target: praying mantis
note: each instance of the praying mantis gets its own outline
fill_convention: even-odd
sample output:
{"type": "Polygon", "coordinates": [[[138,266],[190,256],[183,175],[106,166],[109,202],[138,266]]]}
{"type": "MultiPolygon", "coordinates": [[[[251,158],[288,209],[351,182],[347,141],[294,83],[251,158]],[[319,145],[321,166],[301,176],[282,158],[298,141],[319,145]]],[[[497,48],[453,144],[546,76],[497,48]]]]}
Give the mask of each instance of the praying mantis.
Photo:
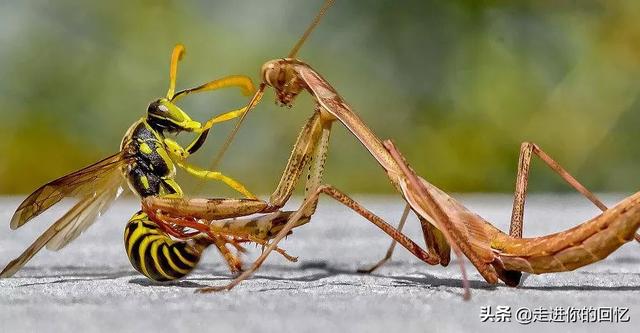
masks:
{"type": "MultiPolygon", "coordinates": [[[[374,266],[364,271],[371,272],[390,258],[397,242],[419,259],[431,265],[449,265],[451,249],[459,259],[466,257],[488,283],[495,284],[500,280],[511,287],[520,284],[522,272],[538,274],[573,270],[603,259],[626,242],[640,239],[636,232],[640,225],[640,192],[632,195],[611,208],[607,207],[536,144],[525,142],[521,146],[510,230],[508,234],[501,231],[432,184],[416,175],[399,151],[390,140],[380,140],[327,81],[309,65],[296,58],[299,49],[334,1],[327,0],[317,16],[287,57],[266,62],[261,69],[262,82],[222,150],[224,152],[243,119],[260,100],[266,87],[274,88],[277,103],[291,108],[296,97],[305,90],[315,99],[315,109],[299,135],[279,184],[264,208],[252,213],[268,213],[280,209],[289,198],[305,168],[309,168],[303,203],[288,219],[250,267],[226,285],[204,288],[199,292],[230,290],[257,270],[279,243],[294,228],[308,222],[315,211],[321,194],[327,195],[348,207],[377,226],[392,238],[393,242],[386,256],[374,266]],[[335,187],[321,182],[324,169],[332,124],[339,121],[368,151],[385,172],[391,183],[407,203],[398,228],[395,228],[335,187]],[[524,209],[531,159],[537,156],[574,188],[601,209],[603,213],[571,229],[540,237],[522,238],[524,209]],[[410,210],[416,214],[421,225],[426,245],[425,250],[401,232],[410,210]]],[[[210,221],[211,229],[220,228],[212,211],[216,210],[215,204],[203,199],[146,197],[143,201],[144,211],[170,223],[183,224],[195,219],[210,221]]],[[[470,295],[468,281],[462,260],[458,260],[462,273],[466,299],[470,295]]]]}

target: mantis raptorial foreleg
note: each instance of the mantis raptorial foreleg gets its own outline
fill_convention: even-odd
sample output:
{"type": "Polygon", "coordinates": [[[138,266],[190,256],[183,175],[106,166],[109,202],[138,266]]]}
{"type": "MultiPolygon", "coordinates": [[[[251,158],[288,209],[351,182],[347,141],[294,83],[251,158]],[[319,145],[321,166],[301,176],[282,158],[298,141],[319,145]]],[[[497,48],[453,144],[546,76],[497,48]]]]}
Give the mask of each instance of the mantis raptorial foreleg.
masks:
{"type": "MultiPolygon", "coordinates": [[[[252,242],[263,246],[267,245],[267,240],[275,235],[293,212],[284,212],[280,211],[256,217],[251,217],[228,219],[217,219],[207,224],[201,222],[192,216],[183,216],[177,217],[165,214],[161,209],[151,208],[152,197],[143,199],[143,208],[153,220],[164,222],[159,225],[169,234],[179,239],[186,239],[205,236],[210,238],[228,264],[231,271],[235,273],[241,271],[241,260],[227,249],[226,245],[231,244],[241,253],[247,252],[239,243],[252,242]],[[185,228],[196,231],[190,232],[184,232],[185,228]]],[[[237,205],[241,202],[241,210],[236,211],[235,215],[224,212],[224,209],[217,211],[218,217],[239,216],[248,212],[255,207],[258,200],[244,199],[213,199],[209,203],[216,203],[220,206],[227,207],[237,205]]],[[[298,258],[288,255],[283,249],[278,248],[274,249],[288,260],[295,262],[298,258]]],[[[181,200],[179,197],[164,202],[171,202],[171,200],[181,200]]],[[[267,207],[263,201],[261,207],[267,207]]],[[[307,221],[303,220],[299,222],[303,224],[307,221]]]]}
{"type": "MultiPolygon", "coordinates": [[[[297,139],[281,180],[268,203],[259,200],[247,199],[188,199],[182,198],[148,197],[143,200],[143,208],[148,215],[168,226],[172,225],[177,227],[174,235],[180,236],[182,228],[188,228],[209,235],[228,263],[232,271],[240,271],[240,261],[226,249],[225,245],[230,241],[224,237],[233,237],[263,245],[278,232],[291,213],[278,211],[290,197],[299,179],[307,165],[312,161],[306,186],[306,192],[314,190],[321,180],[328,143],[331,121],[323,121],[319,112],[315,112],[302,129],[297,139]],[[256,213],[272,213],[260,217],[226,221],[221,219],[250,215],[256,213]],[[203,224],[201,220],[209,221],[203,224]]],[[[211,178],[225,175],[201,170],[189,165],[178,164],[183,168],[195,174],[211,178]]],[[[298,219],[295,227],[306,223],[315,211],[315,205],[307,208],[304,217],[298,219]]],[[[297,260],[282,249],[274,249],[291,261],[297,260]]]]}
{"type": "MultiPolygon", "coordinates": [[[[306,223],[315,212],[320,192],[330,196],[351,208],[375,224],[398,241],[412,253],[419,258],[431,264],[436,264],[441,261],[437,254],[432,254],[424,250],[400,232],[335,188],[326,185],[320,186],[322,178],[333,118],[317,109],[314,114],[305,125],[299,135],[282,177],[267,206],[252,212],[261,213],[277,210],[282,207],[290,197],[304,169],[309,165],[309,174],[305,188],[305,200],[298,210],[293,214],[275,237],[270,236],[265,238],[274,240],[265,249],[262,255],[249,270],[244,273],[228,286],[222,287],[230,289],[242,280],[246,278],[260,266],[272,250],[278,251],[277,243],[288,234],[293,228],[306,223]]],[[[145,201],[146,209],[164,209],[165,213],[173,207],[174,211],[168,213],[182,214],[192,217],[213,220],[236,210],[241,211],[245,204],[251,204],[256,208],[255,202],[247,200],[237,201],[237,206],[233,206],[233,201],[223,200],[229,209],[227,213],[218,211],[219,201],[199,205],[205,199],[178,199],[150,198],[145,201]],[[176,203],[166,205],[171,202],[176,203]]],[[[209,228],[213,228],[220,224],[214,221],[209,228]]],[[[204,291],[213,291],[221,288],[212,288],[204,291]]],[[[220,229],[215,232],[230,232],[220,229]]],[[[243,214],[251,210],[243,209],[243,214]]],[[[175,218],[170,222],[176,222],[175,218]]]]}
{"type": "MultiPolygon", "coordinates": [[[[277,209],[283,206],[289,199],[307,165],[313,160],[313,153],[317,150],[318,144],[321,140],[321,136],[323,131],[323,121],[320,112],[316,110],[313,115],[305,124],[299,134],[294,145],[286,166],[279,182],[276,188],[269,199],[269,205],[277,209]]],[[[323,170],[317,170],[316,177],[321,176],[323,170]]],[[[319,152],[321,156],[326,154],[326,144],[324,150],[319,152]]],[[[311,169],[310,172],[307,187],[311,181],[311,169]]],[[[325,140],[328,141],[328,132],[325,140]]]]}
{"type": "Polygon", "coordinates": [[[338,201],[359,214],[377,226],[414,255],[421,260],[431,265],[435,265],[439,263],[438,256],[424,250],[418,245],[391,225],[352,199],[347,195],[334,187],[329,185],[320,186],[308,196],[298,210],[291,217],[287,223],[264,250],[262,254],[256,259],[250,268],[246,270],[227,285],[223,286],[210,287],[199,289],[200,292],[213,292],[231,289],[244,280],[250,277],[262,264],[273,250],[277,248],[277,244],[289,233],[299,219],[305,217],[305,212],[307,212],[317,205],[320,194],[325,194],[338,201]]]}
{"type": "MultiPolygon", "coordinates": [[[[299,134],[281,178],[268,203],[260,200],[246,199],[238,199],[164,198],[152,197],[143,200],[145,211],[157,209],[169,214],[177,216],[187,216],[211,221],[224,218],[244,216],[252,214],[273,212],[283,207],[290,197],[306,167],[313,158],[313,154],[321,139],[324,126],[319,112],[315,112],[304,125],[299,134]]],[[[322,170],[317,170],[313,180],[321,175],[322,170]]],[[[307,188],[311,182],[312,178],[310,173],[307,188]]],[[[326,143],[323,149],[326,154],[326,143]]],[[[328,132],[325,140],[328,141],[328,132]]],[[[319,154],[323,160],[323,154],[319,154]]],[[[317,165],[316,169],[321,168],[317,165]]]]}
{"type": "MultiPolygon", "coordinates": [[[[316,119],[321,122],[322,133],[319,138],[313,142],[302,140],[303,136],[299,136],[288,164],[277,190],[272,197],[279,198],[286,201],[290,196],[297,177],[291,176],[300,172],[308,158],[304,155],[295,154],[301,151],[309,152],[308,143],[315,144],[314,155],[305,189],[305,198],[302,204],[282,228],[251,267],[225,286],[204,288],[198,291],[205,292],[211,292],[231,289],[239,283],[252,275],[262,264],[273,250],[277,249],[277,245],[295,226],[299,225],[298,220],[308,220],[314,213],[319,199],[319,195],[323,193],[331,197],[350,208],[377,226],[418,258],[431,265],[435,265],[441,262],[440,257],[432,252],[424,250],[398,230],[339,190],[329,185],[319,185],[322,179],[330,130],[330,126],[334,119],[318,108],[312,118],[305,127],[315,128],[314,124],[316,119]]],[[[409,208],[407,206],[400,223],[403,225],[409,212],[409,208]]],[[[466,289],[465,295],[468,295],[468,288],[465,283],[466,289]]],[[[271,202],[281,202],[272,199],[271,202]]]]}
{"type": "MultiPolygon", "coordinates": [[[[214,244],[220,253],[227,263],[229,268],[232,273],[236,273],[242,270],[242,263],[239,258],[230,251],[226,246],[228,241],[217,235],[212,238],[214,244]]],[[[237,249],[241,249],[238,244],[233,243],[237,249]]]]}

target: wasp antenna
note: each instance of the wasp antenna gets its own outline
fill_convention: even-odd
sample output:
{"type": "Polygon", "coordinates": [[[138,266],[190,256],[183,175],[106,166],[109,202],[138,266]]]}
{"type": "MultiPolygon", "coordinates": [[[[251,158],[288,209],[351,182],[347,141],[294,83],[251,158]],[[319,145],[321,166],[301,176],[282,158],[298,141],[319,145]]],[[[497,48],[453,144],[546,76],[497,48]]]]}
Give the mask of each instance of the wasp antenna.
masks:
{"type": "Polygon", "coordinates": [[[318,24],[326,12],[333,4],[336,0],[326,0],[318,13],[312,22],[298,41],[292,49],[288,55],[288,58],[295,58],[300,48],[314,29],[318,24]]]}
{"type": "Polygon", "coordinates": [[[254,94],[255,90],[253,82],[249,77],[241,75],[231,75],[229,76],[211,81],[196,87],[183,90],[176,93],[169,99],[172,101],[176,101],[185,96],[194,93],[198,93],[229,87],[236,87],[240,88],[243,95],[250,96],[254,94]]]}
{"type": "Polygon", "coordinates": [[[170,100],[174,97],[176,84],[177,71],[178,67],[178,63],[182,58],[185,52],[185,47],[181,44],[177,44],[174,48],[172,53],[170,67],[170,79],[169,88],[167,93],[166,98],[170,100]]]}

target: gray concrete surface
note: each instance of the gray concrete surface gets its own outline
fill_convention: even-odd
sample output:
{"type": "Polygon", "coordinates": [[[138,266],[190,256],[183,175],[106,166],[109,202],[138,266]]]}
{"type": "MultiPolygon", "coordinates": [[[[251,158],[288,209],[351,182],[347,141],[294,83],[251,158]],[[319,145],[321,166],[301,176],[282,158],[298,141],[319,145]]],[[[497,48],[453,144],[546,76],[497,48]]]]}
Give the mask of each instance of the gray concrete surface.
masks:
{"type": "MultiPolygon", "coordinates": [[[[459,268],[453,264],[446,268],[425,266],[400,248],[392,262],[370,277],[354,273],[357,267],[377,260],[385,251],[389,240],[379,230],[361,218],[325,198],[313,222],[297,231],[281,245],[291,253],[300,257],[299,263],[290,263],[275,255],[270,258],[256,276],[230,292],[206,295],[193,294],[197,287],[226,283],[230,276],[215,249],[206,254],[200,268],[185,280],[171,284],[157,284],[148,281],[131,268],[123,250],[122,235],[124,223],[136,209],[136,202],[121,200],[93,227],[72,244],[58,253],[43,251],[13,278],[0,280],[0,332],[35,331],[84,331],[168,332],[183,331],[230,332],[353,332],[494,331],[532,330],[557,331],[633,331],[640,320],[640,256],[638,244],[628,244],[602,262],[568,273],[529,276],[522,287],[489,286],[468,264],[473,296],[470,302],[463,302],[459,268]],[[487,323],[480,320],[482,306],[510,306],[514,317],[517,308],[629,307],[630,323],[569,324],[551,323],[517,324],[513,316],[510,323],[487,323]]],[[[596,214],[597,210],[585,200],[576,196],[535,195],[530,198],[526,213],[525,235],[532,236],[561,230],[574,225],[596,214]]],[[[20,198],[2,198],[0,202],[0,256],[2,265],[20,253],[65,207],[46,214],[18,231],[9,231],[8,221],[20,198]]],[[[504,195],[464,195],[459,197],[474,210],[506,231],[512,197],[504,195]]],[[[362,197],[356,197],[383,217],[396,223],[403,207],[397,197],[362,197]]],[[[408,231],[416,240],[421,240],[415,220],[410,220],[408,231]]],[[[609,205],[623,196],[604,196],[609,205]]],[[[260,250],[254,249],[244,262],[249,262],[260,250]]]]}

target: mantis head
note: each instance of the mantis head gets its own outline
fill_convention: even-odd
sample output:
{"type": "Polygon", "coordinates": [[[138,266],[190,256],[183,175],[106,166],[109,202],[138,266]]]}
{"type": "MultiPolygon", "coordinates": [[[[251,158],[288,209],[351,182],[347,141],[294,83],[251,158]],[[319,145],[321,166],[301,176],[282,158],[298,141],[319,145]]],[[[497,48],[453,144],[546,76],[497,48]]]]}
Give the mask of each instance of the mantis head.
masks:
{"type": "Polygon", "coordinates": [[[303,89],[308,89],[305,83],[299,77],[295,67],[300,64],[304,65],[302,62],[296,59],[297,54],[301,47],[318,24],[326,12],[333,4],[335,0],[325,0],[324,4],[312,22],[291,50],[286,58],[269,61],[262,66],[261,74],[263,83],[273,87],[276,92],[276,103],[280,103],[284,106],[291,107],[294,99],[303,89]]]}
{"type": "Polygon", "coordinates": [[[306,88],[304,82],[300,79],[295,70],[295,65],[301,62],[297,61],[299,60],[288,58],[272,60],[263,65],[261,71],[262,81],[266,84],[274,88],[276,95],[276,103],[284,106],[291,107],[294,99],[302,90],[306,88]]]}

